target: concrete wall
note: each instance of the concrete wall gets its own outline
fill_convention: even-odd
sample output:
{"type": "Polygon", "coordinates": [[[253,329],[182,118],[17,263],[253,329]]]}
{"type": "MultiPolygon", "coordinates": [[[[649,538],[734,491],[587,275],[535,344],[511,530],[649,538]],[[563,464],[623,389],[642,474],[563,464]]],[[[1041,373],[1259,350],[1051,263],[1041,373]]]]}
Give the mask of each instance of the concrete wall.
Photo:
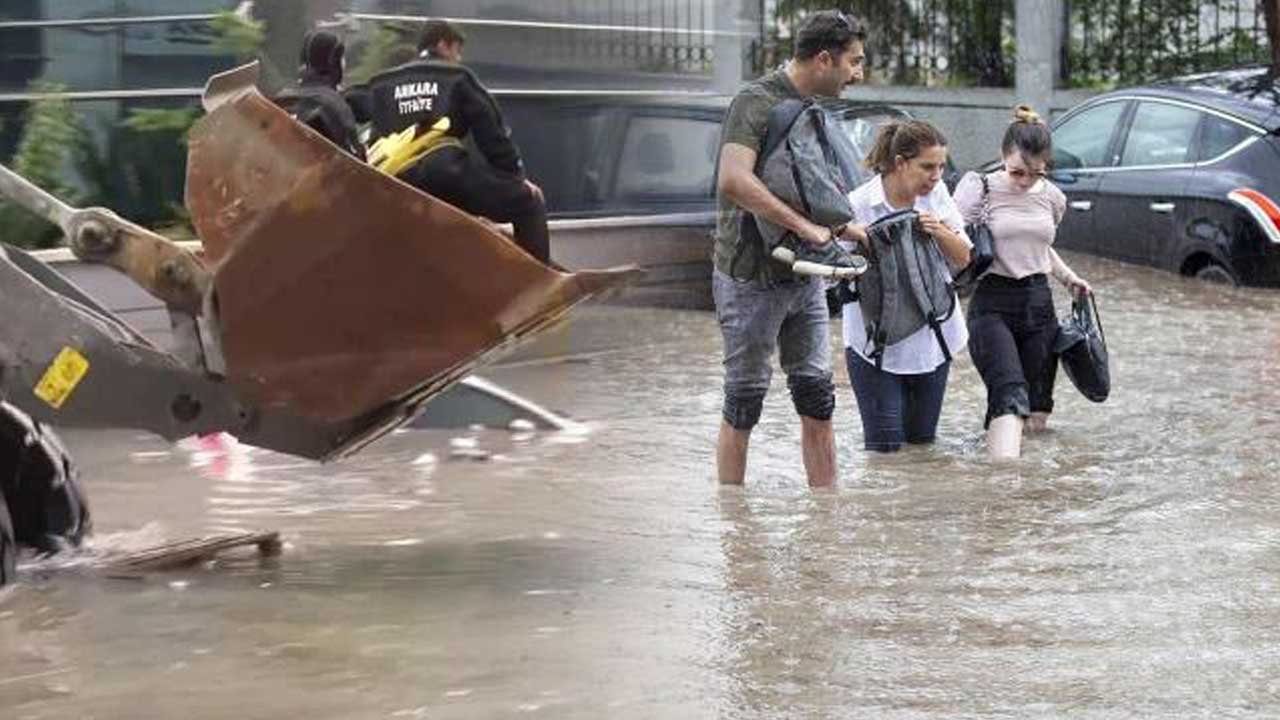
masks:
{"type": "Polygon", "coordinates": [[[1037,111],[1051,119],[1092,96],[1092,92],[1055,90],[1041,103],[1030,102],[1016,90],[981,88],[957,89],[864,85],[855,87],[845,93],[847,98],[889,104],[904,108],[914,116],[936,125],[948,137],[950,154],[958,168],[971,168],[999,157],[999,145],[1017,103],[1033,104],[1037,111]]]}

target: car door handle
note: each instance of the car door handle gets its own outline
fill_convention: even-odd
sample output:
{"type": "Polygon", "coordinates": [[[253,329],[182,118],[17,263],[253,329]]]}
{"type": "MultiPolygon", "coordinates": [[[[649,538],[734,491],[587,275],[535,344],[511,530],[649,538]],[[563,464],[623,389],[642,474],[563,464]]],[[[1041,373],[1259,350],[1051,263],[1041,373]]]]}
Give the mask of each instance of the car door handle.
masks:
{"type": "Polygon", "coordinates": [[[1151,203],[1149,206],[1150,210],[1157,213],[1171,213],[1175,208],[1175,203],[1160,202],[1158,203],[1151,203]]]}
{"type": "Polygon", "coordinates": [[[1071,209],[1081,211],[1090,211],[1092,206],[1092,201],[1083,200],[1085,201],[1071,201],[1069,204],[1071,209]]]}

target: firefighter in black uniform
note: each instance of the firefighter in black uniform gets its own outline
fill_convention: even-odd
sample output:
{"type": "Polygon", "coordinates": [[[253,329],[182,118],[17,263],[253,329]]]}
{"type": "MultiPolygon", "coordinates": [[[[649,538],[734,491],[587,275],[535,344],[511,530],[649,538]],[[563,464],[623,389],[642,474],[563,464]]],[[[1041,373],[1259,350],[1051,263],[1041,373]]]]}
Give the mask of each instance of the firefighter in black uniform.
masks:
{"type": "Polygon", "coordinates": [[[513,143],[496,102],[471,71],[460,64],[465,36],[445,20],[427,21],[419,42],[420,57],[374,76],[366,86],[354,88],[346,95],[359,122],[372,122],[372,141],[414,125],[424,130],[446,115],[451,123],[448,135],[462,140],[469,134],[485,160],[473,159],[464,145],[452,144],[437,148],[400,175],[403,179],[434,196],[468,212],[500,222],[512,222],[517,245],[545,264],[549,262],[549,243],[545,203],[541,190],[525,177],[519,151],[513,143]]]}
{"type": "Polygon", "coordinates": [[[345,99],[337,89],[343,77],[345,46],[337,36],[325,31],[312,31],[305,36],[301,55],[301,65],[297,85],[286,89],[275,97],[275,102],[304,124],[315,130],[335,144],[361,160],[365,160],[365,149],[359,138],[355,115],[345,99]]]}

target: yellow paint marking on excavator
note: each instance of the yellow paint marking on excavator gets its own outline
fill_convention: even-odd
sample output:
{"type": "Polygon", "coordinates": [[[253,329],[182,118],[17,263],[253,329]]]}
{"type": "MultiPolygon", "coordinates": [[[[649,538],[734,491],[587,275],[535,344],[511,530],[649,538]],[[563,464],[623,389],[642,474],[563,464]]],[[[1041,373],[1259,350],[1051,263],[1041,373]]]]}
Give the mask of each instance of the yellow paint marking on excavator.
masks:
{"type": "Polygon", "coordinates": [[[34,389],[34,394],[55,409],[60,409],[89,370],[89,362],[81,353],[70,347],[64,347],[58,354],[34,389]]]}

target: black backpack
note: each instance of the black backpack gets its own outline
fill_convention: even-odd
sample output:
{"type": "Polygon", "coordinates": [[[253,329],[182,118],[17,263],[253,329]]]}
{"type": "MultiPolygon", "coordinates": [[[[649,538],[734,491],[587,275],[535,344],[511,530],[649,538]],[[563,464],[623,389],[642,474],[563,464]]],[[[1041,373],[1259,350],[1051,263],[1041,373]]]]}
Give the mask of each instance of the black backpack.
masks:
{"type": "Polygon", "coordinates": [[[341,94],[331,88],[312,85],[288,88],[272,98],[274,103],[286,111],[300,123],[307,126],[350,154],[363,161],[365,157],[365,150],[358,136],[356,120],[352,111],[341,94]]]}

